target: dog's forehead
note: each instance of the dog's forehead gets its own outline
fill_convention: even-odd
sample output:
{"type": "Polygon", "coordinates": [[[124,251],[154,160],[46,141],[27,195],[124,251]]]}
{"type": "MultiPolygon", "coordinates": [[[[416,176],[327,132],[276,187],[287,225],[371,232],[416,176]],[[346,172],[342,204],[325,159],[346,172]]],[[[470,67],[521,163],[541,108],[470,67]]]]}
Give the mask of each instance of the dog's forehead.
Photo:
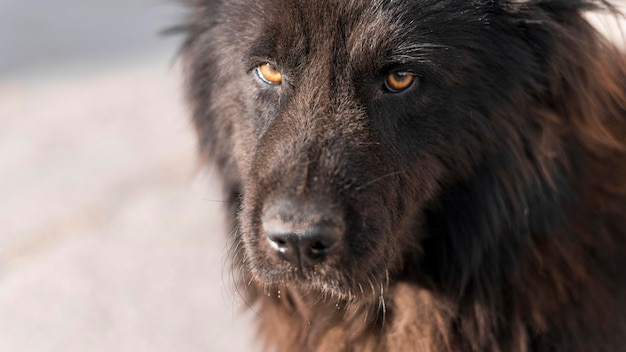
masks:
{"type": "Polygon", "coordinates": [[[326,51],[346,55],[348,60],[353,57],[363,58],[365,54],[379,55],[392,45],[411,24],[399,20],[403,13],[406,13],[405,4],[388,0],[317,0],[313,2],[306,0],[270,0],[256,6],[255,21],[259,23],[256,38],[265,49],[270,48],[276,52],[271,54],[295,57],[299,55],[309,55],[317,51],[326,51]]]}
{"type": "Polygon", "coordinates": [[[411,24],[398,21],[402,10],[402,6],[383,6],[379,3],[375,3],[374,5],[370,4],[357,13],[352,13],[346,10],[343,14],[347,20],[346,23],[346,47],[350,57],[358,57],[366,53],[383,53],[396,41],[400,39],[400,34],[408,29],[405,27],[411,24]]]}

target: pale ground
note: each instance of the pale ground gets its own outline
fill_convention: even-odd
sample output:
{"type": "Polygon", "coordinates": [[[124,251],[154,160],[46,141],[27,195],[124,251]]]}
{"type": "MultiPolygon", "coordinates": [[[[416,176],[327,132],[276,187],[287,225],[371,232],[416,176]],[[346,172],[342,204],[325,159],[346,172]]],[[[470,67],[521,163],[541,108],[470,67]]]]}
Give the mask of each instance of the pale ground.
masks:
{"type": "Polygon", "coordinates": [[[46,80],[0,81],[0,352],[173,351],[244,351],[255,350],[245,315],[239,314],[241,303],[232,291],[228,271],[224,268],[225,234],[221,220],[221,195],[210,175],[198,177],[194,136],[182,103],[178,71],[161,62],[73,77],[51,77],[46,80]]]}

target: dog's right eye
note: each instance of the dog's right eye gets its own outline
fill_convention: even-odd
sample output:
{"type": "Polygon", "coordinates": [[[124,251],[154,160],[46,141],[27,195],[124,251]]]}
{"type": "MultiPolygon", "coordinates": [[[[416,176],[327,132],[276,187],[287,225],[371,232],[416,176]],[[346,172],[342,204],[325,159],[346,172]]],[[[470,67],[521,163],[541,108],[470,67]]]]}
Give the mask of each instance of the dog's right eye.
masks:
{"type": "Polygon", "coordinates": [[[277,85],[282,83],[282,75],[279,70],[275,68],[271,63],[265,63],[256,67],[255,68],[255,72],[258,78],[263,82],[269,85],[277,85]]]}
{"type": "Polygon", "coordinates": [[[407,89],[414,83],[415,77],[412,73],[404,71],[398,71],[390,73],[386,78],[385,83],[385,88],[389,91],[393,93],[398,93],[407,89]]]}

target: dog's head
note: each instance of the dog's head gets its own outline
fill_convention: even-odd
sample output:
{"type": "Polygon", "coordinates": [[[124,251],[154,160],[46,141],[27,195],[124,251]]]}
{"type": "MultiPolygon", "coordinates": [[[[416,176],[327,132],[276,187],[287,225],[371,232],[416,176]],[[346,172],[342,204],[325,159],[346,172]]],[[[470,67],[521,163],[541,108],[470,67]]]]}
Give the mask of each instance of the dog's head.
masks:
{"type": "MultiPolygon", "coordinates": [[[[239,199],[237,240],[243,249],[245,264],[257,282],[264,285],[292,284],[305,290],[319,290],[342,297],[355,296],[388,280],[409,265],[418,267],[425,251],[424,242],[453,231],[431,217],[458,216],[458,227],[473,226],[485,231],[475,236],[489,236],[500,231],[491,222],[473,215],[487,216],[502,211],[523,213],[524,209],[511,209],[512,204],[490,195],[493,188],[514,198],[527,190],[506,188],[515,183],[542,191],[544,166],[550,138],[542,121],[529,119],[547,84],[548,57],[554,46],[550,32],[557,10],[539,1],[487,1],[281,0],[251,1],[235,0],[216,4],[198,0],[185,54],[189,77],[189,92],[202,149],[213,158],[223,174],[229,191],[239,199]],[[474,196],[485,197],[495,209],[472,203],[474,196]],[[533,145],[543,145],[544,150],[535,150],[533,145]]],[[[458,238],[460,245],[445,251],[449,238],[431,249],[452,262],[459,246],[467,246],[468,255],[484,256],[472,238],[458,238]]],[[[577,10],[583,1],[558,1],[560,15],[577,10]]],[[[494,235],[486,245],[496,252],[500,240],[494,235]]],[[[457,263],[474,265],[472,257],[457,263]]]]}

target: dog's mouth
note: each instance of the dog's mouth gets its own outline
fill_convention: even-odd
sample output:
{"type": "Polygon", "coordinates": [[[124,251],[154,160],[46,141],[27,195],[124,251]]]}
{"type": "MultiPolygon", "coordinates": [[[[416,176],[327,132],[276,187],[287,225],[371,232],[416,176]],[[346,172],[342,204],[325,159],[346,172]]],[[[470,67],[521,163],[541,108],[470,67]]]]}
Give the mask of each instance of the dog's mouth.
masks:
{"type": "Polygon", "coordinates": [[[254,278],[259,286],[269,290],[281,290],[281,288],[289,288],[294,289],[302,296],[311,296],[321,300],[328,299],[347,302],[362,301],[375,301],[387,291],[391,278],[390,271],[382,266],[376,271],[366,271],[367,274],[353,270],[350,267],[323,262],[310,266],[299,266],[284,260],[280,262],[271,257],[267,262],[260,264],[253,264],[252,269],[254,278]]]}
{"type": "Polygon", "coordinates": [[[254,280],[263,288],[293,287],[302,294],[310,294],[348,301],[370,297],[377,299],[386,290],[393,272],[397,267],[398,252],[389,246],[393,241],[383,241],[385,232],[376,227],[373,219],[358,221],[359,216],[354,214],[346,215],[346,211],[319,201],[298,202],[292,199],[282,199],[267,206],[260,212],[255,233],[244,233],[243,238],[247,266],[254,280]],[[369,222],[367,228],[362,225],[369,222]]]}

